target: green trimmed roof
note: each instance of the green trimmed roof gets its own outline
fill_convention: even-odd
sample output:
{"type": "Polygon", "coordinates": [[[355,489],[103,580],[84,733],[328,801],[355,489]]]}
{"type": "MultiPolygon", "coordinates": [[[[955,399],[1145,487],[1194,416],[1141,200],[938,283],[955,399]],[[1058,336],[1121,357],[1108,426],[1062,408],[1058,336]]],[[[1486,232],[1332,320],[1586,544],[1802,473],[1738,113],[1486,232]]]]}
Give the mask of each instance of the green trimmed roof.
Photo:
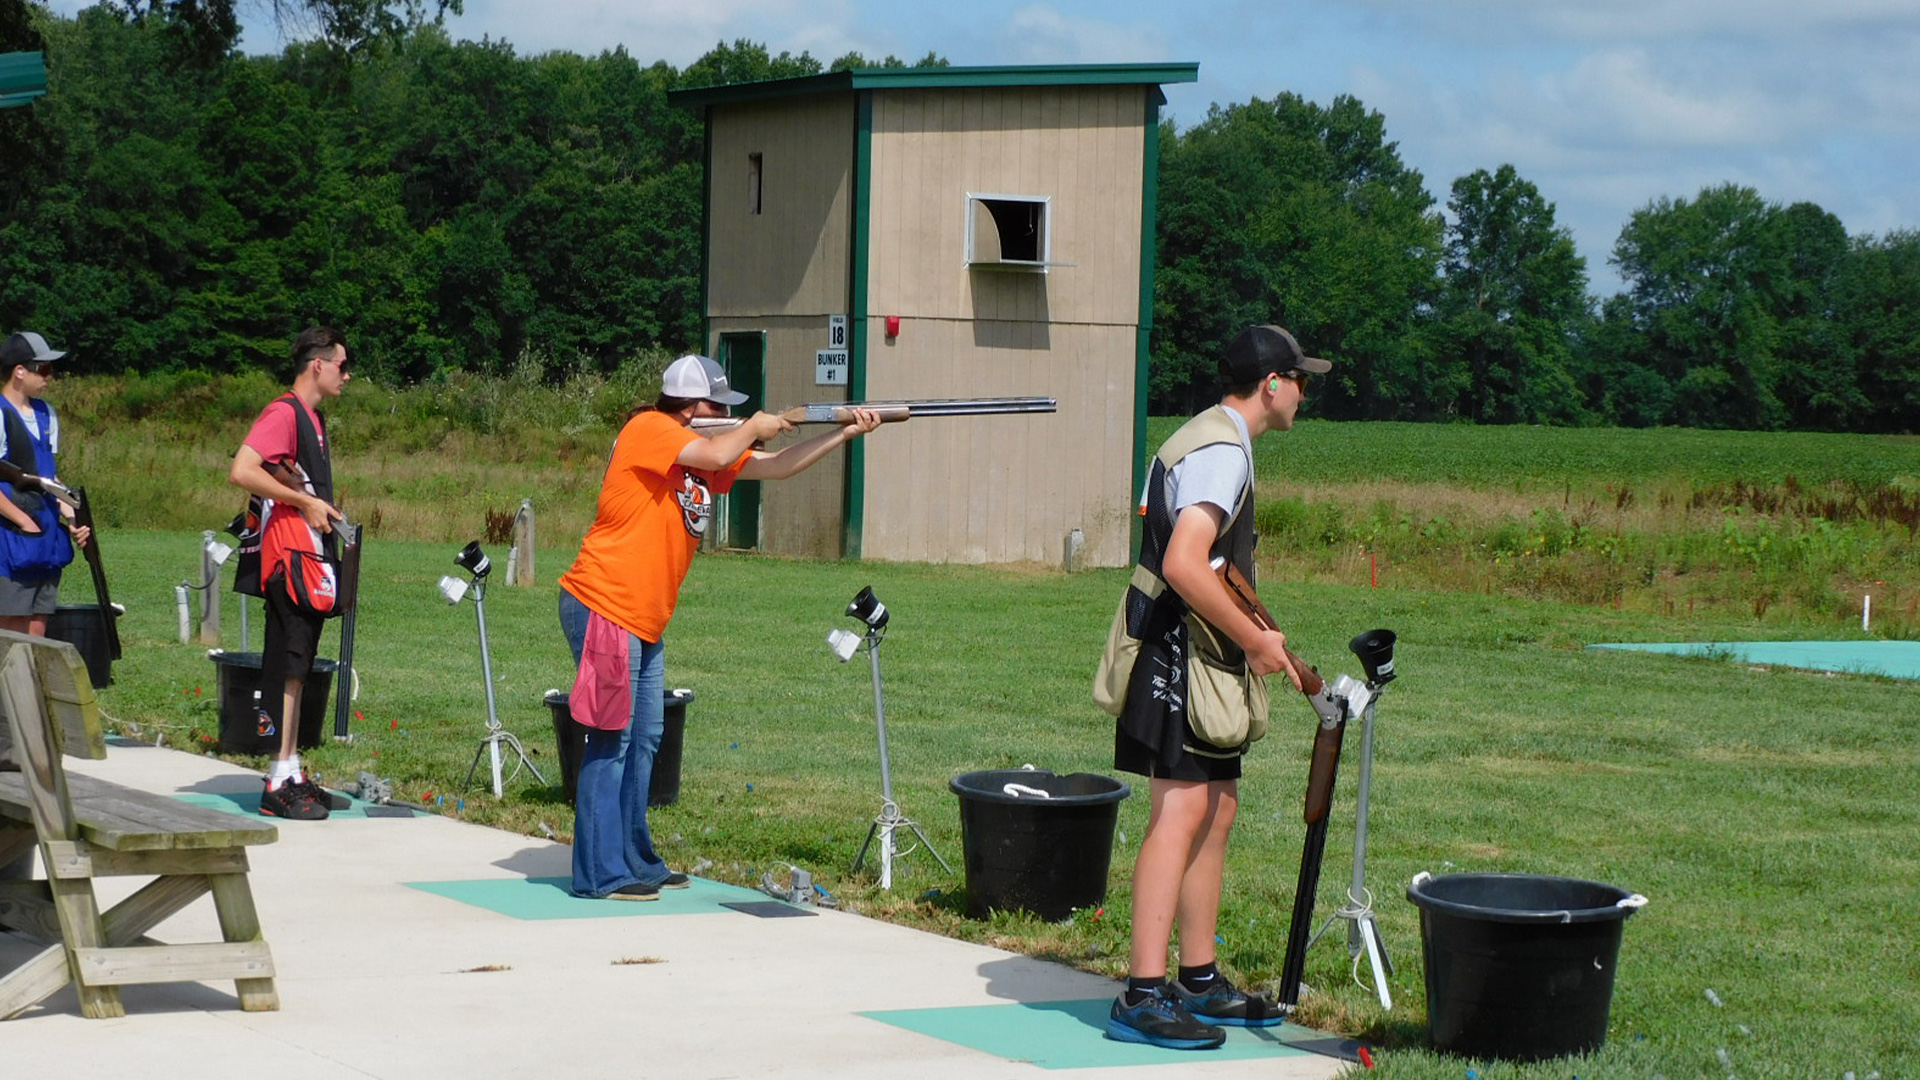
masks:
{"type": "Polygon", "coordinates": [[[46,71],[43,54],[39,51],[0,53],[0,108],[23,106],[46,93],[46,71]]]}
{"type": "Polygon", "coordinates": [[[670,102],[693,110],[715,105],[805,95],[875,89],[911,89],[1095,85],[1188,83],[1197,81],[1198,62],[1169,63],[895,68],[865,68],[800,77],[670,91],[670,102]]]}

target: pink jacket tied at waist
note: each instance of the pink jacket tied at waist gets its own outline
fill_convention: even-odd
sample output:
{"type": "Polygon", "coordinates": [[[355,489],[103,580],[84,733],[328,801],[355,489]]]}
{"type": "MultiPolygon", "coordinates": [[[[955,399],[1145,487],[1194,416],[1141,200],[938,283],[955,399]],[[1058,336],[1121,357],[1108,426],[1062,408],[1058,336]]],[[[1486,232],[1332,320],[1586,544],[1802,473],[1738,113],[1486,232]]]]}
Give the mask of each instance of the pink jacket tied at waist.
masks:
{"type": "Polygon", "coordinates": [[[629,667],[631,635],[624,628],[590,610],[580,664],[569,702],[571,717],[583,725],[604,730],[625,729],[631,721],[632,693],[629,667]]]}

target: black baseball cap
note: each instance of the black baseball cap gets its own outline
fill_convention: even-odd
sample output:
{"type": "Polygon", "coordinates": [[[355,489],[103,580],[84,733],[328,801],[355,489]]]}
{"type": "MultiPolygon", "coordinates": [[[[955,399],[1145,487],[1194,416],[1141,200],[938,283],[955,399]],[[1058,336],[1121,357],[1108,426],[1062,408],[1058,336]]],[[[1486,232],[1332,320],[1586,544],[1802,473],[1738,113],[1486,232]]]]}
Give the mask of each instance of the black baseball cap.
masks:
{"type": "Polygon", "coordinates": [[[1307,356],[1290,333],[1281,327],[1270,325],[1257,325],[1243,330],[1228,343],[1222,358],[1220,371],[1223,381],[1230,386],[1255,382],[1269,373],[1285,374],[1295,370],[1319,374],[1331,371],[1331,363],[1324,359],[1307,356]]]}

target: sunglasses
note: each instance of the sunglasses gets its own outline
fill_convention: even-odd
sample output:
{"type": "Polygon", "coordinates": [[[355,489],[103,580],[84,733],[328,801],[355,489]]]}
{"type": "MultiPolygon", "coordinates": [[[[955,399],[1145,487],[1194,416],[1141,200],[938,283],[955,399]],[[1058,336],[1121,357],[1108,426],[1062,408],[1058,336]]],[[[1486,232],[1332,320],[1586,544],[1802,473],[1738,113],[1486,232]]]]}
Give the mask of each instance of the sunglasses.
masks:
{"type": "Polygon", "coordinates": [[[1303,392],[1310,385],[1312,374],[1301,369],[1283,373],[1281,377],[1294,381],[1303,392]]]}
{"type": "Polygon", "coordinates": [[[35,362],[21,365],[32,373],[44,376],[51,374],[54,369],[54,365],[50,362],[35,362]]]}

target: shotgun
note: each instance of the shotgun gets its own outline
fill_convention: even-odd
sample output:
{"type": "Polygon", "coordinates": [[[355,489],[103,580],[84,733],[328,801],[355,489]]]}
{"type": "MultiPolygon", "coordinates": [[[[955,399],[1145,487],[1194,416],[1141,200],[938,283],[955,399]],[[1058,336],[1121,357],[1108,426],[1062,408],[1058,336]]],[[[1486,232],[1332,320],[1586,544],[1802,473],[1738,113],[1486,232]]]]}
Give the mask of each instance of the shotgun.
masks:
{"type": "Polygon", "coordinates": [[[75,488],[74,522],[77,529],[83,527],[89,531],[87,542],[80,548],[88,565],[97,600],[102,626],[111,659],[118,660],[122,658],[122,648],[117,626],[117,614],[110,600],[109,589],[99,545],[99,531],[95,525],[91,505],[84,487],[75,488]]]}
{"type": "MultiPolygon", "coordinates": [[[[778,414],[791,424],[831,424],[846,425],[854,422],[853,409],[863,408],[875,411],[884,423],[905,421],[911,417],[1051,413],[1057,410],[1057,400],[1050,397],[1011,397],[1002,398],[940,399],[862,402],[835,402],[798,405],[785,410],[778,414]]],[[[693,430],[707,433],[729,430],[743,422],[743,417],[702,417],[691,420],[693,430]]]]}
{"type": "Polygon", "coordinates": [[[357,612],[357,600],[364,527],[343,519],[334,523],[334,531],[338,535],[339,565],[338,598],[344,609],[341,624],[339,656],[336,668],[334,738],[343,741],[349,738],[349,721],[352,711],[351,699],[354,688],[353,654],[357,612]]]}
{"type": "Polygon", "coordinates": [[[91,505],[83,488],[71,489],[56,480],[28,473],[12,462],[0,458],[0,479],[20,489],[38,491],[74,509],[74,527],[86,527],[90,532],[89,541],[80,548],[89,568],[102,624],[103,641],[107,644],[109,658],[116,661],[123,656],[118,632],[116,612],[111,603],[108,585],[99,549],[98,532],[94,525],[91,505]]]}
{"type": "MultiPolygon", "coordinates": [[[[1284,962],[1278,1002],[1281,1009],[1290,1014],[1298,1002],[1329,821],[1329,810],[1342,746],[1346,716],[1345,700],[1335,697],[1322,678],[1289,650],[1288,657],[1302,676],[1302,687],[1319,718],[1314,739],[1303,816],[1307,826],[1284,962]]],[[[1250,583],[1232,563],[1222,558],[1211,564],[1231,594],[1252,619],[1264,629],[1279,629],[1250,583]]]]}

